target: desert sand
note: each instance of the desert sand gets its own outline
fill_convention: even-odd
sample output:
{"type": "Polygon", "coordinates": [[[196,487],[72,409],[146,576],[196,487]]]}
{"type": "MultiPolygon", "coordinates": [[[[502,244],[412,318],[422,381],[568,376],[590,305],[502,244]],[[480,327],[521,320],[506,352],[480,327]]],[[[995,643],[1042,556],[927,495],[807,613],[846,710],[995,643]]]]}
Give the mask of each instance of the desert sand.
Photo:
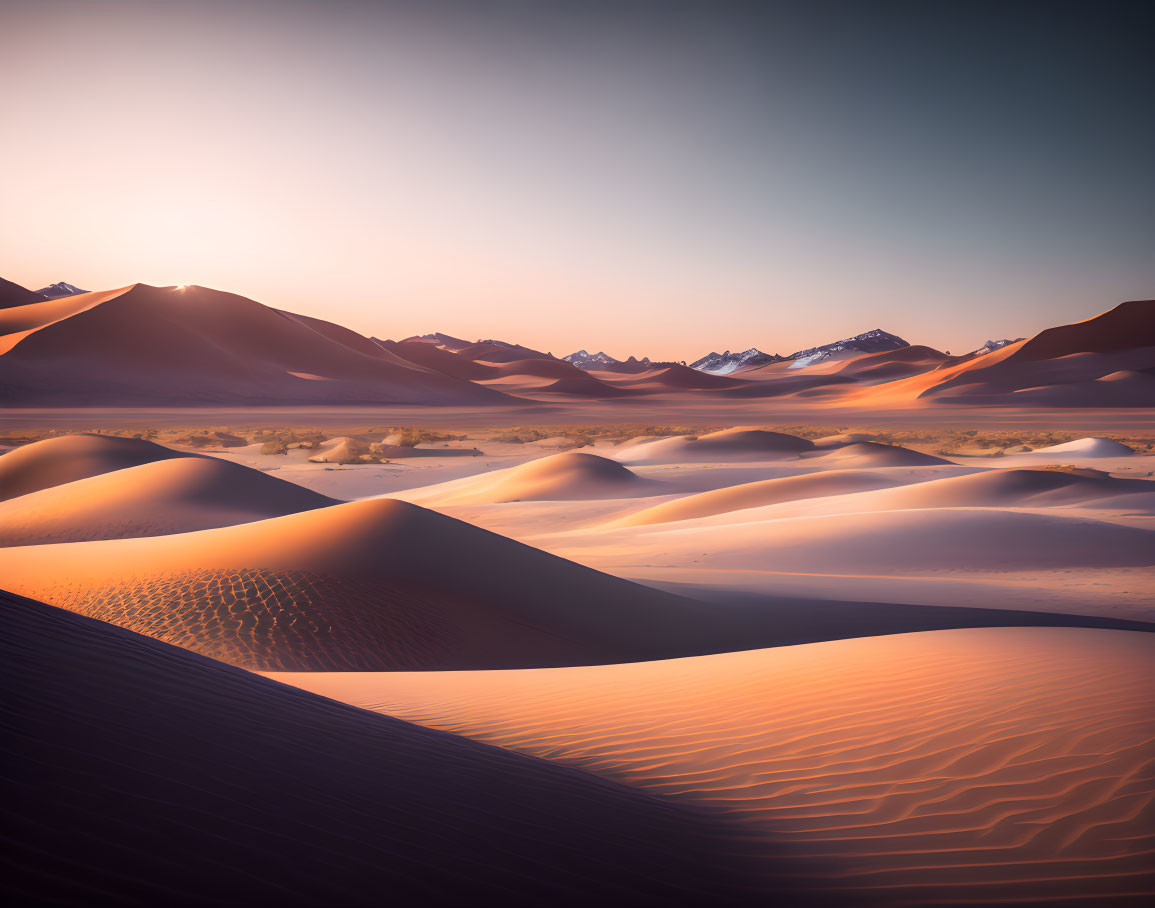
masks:
{"type": "Polygon", "coordinates": [[[257,905],[379,905],[383,896],[400,904],[734,904],[743,891],[746,871],[724,826],[699,813],[573,769],[337,704],[133,633],[35,602],[0,593],[0,673],[4,682],[6,743],[20,745],[6,754],[3,786],[7,843],[1,890],[18,904],[257,905]]]}
{"type": "Polygon", "coordinates": [[[533,671],[466,673],[294,674],[273,676],[323,695],[586,770],[735,818],[770,856],[789,850],[797,892],[850,894],[873,904],[1013,903],[1138,904],[1155,889],[1148,848],[1155,829],[1155,785],[1149,772],[1155,703],[1155,639],[1148,634],[1066,629],[980,629],[888,636],[642,664],[533,671]]]}
{"type": "MultiPolygon", "coordinates": [[[[662,422],[581,424],[571,400],[547,423],[463,419],[231,423],[215,418],[134,430],[152,436],[8,434],[0,461],[0,585],[16,595],[0,602],[15,656],[6,663],[24,784],[8,801],[18,829],[14,885],[51,877],[53,898],[83,902],[110,891],[147,903],[272,902],[286,887],[303,903],[376,904],[382,891],[434,904],[854,904],[1145,904],[1155,893],[1150,867],[1155,616],[1155,462],[1150,432],[1128,431],[866,425],[690,424],[671,401],[662,422]]],[[[505,390],[572,379],[496,342],[460,347],[505,390]]],[[[851,355],[823,365],[813,377],[906,372],[935,358],[920,351],[864,363],[851,355]]],[[[390,346],[282,312],[275,316],[368,358],[390,346]]],[[[452,344],[410,339],[395,345],[457,356],[452,344]]],[[[642,383],[594,405],[607,408],[648,394],[642,383]]]]}

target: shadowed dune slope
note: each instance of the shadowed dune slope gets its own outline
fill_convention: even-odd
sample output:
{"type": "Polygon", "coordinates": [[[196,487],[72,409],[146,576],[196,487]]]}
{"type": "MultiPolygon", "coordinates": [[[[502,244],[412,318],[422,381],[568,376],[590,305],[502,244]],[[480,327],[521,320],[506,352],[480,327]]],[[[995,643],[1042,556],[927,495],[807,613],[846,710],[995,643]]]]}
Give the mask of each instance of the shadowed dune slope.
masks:
{"type": "Polygon", "coordinates": [[[494,366],[480,363],[429,342],[410,340],[400,342],[386,341],[374,341],[384,349],[412,363],[461,379],[472,381],[496,377],[498,373],[494,366]]]}
{"type": "Polygon", "coordinates": [[[194,457],[146,440],[89,434],[79,434],[49,438],[29,444],[0,455],[0,501],[113,471],[166,459],[194,457]]]}
{"type": "Polygon", "coordinates": [[[228,526],[333,505],[340,502],[297,485],[235,463],[208,457],[176,457],[109,472],[30,493],[0,503],[0,545],[11,546],[150,536],[228,526]]]}
{"type": "Polygon", "coordinates": [[[662,483],[643,479],[615,460],[588,453],[564,452],[537,459],[517,466],[421,489],[413,494],[412,499],[419,503],[466,504],[540,500],[573,500],[627,497],[661,493],[662,483]]]}
{"type": "Polygon", "coordinates": [[[949,460],[894,445],[890,445],[874,442],[859,442],[843,446],[821,456],[821,464],[831,469],[906,466],[923,466],[951,464],[949,460]]]}
{"type": "Polygon", "coordinates": [[[86,310],[35,330],[0,357],[0,382],[21,405],[123,405],[168,403],[269,404],[342,403],[382,404],[391,403],[460,404],[509,403],[504,395],[411,363],[347,329],[319,320],[287,314],[237,295],[199,287],[179,288],[136,284],[86,310]]]}
{"type": "Polygon", "coordinates": [[[690,495],[637,512],[615,522],[615,526],[638,526],[699,518],[796,500],[843,495],[920,481],[918,476],[899,476],[862,470],[831,470],[823,472],[758,481],[690,495]]]}
{"type": "Polygon", "coordinates": [[[697,813],[581,772],[366,712],[290,688],[130,632],[7,594],[0,594],[0,673],[5,697],[3,798],[7,844],[0,888],[14,905],[197,905],[376,906],[381,904],[484,905],[695,904],[732,898],[743,871],[734,860],[717,856],[726,836],[697,813]]]}
{"type": "Polygon", "coordinates": [[[624,463],[673,463],[683,461],[709,462],[714,461],[777,459],[812,450],[814,446],[810,441],[786,434],[747,427],[736,427],[698,436],[673,436],[621,447],[615,458],[624,463]]]}
{"type": "Polygon", "coordinates": [[[43,301],[43,297],[33,291],[13,282],[0,278],[0,309],[6,309],[43,301]]]}
{"type": "Polygon", "coordinates": [[[257,670],[353,670],[509,668],[625,661],[714,652],[777,641],[774,614],[756,609],[726,611],[609,576],[426,509],[394,500],[365,500],[237,526],[169,536],[0,549],[0,574],[12,591],[132,629],[242,667],[257,670]]]}
{"type": "Polygon", "coordinates": [[[874,637],[653,663],[515,672],[399,674],[305,674],[276,676],[326,696],[586,769],[669,797],[726,812],[768,849],[790,848],[797,890],[847,893],[870,905],[984,904],[1145,905],[1155,896],[1155,874],[1149,857],[1155,840],[1155,638],[1148,634],[1097,630],[999,628],[874,637]]]}

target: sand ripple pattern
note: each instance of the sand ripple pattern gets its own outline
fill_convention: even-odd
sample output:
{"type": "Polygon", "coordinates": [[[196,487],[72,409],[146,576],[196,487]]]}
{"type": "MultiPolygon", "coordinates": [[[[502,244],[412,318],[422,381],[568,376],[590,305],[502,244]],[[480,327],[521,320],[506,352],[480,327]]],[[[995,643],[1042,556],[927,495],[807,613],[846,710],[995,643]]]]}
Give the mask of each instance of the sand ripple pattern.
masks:
{"type": "Polygon", "coordinates": [[[42,591],[44,601],[252,670],[378,670],[422,667],[439,659],[458,632],[446,616],[452,603],[397,584],[348,578],[336,579],[308,572],[239,569],[178,572],[132,578],[102,586],[60,584],[42,591]]]}
{"type": "Polygon", "coordinates": [[[677,799],[715,808],[745,824],[751,837],[771,851],[795,853],[799,890],[821,887],[866,898],[871,904],[1143,904],[1155,890],[1155,638],[1143,633],[1065,629],[979,629],[898,635],[632,665],[448,675],[288,676],[291,683],[408,719],[586,769],[677,799]]]}

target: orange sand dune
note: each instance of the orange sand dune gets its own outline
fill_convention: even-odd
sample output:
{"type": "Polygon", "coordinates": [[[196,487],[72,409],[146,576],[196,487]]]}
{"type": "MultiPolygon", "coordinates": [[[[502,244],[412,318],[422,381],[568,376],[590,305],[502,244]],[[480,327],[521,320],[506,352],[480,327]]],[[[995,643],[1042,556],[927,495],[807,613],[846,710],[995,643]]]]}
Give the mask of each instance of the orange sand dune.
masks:
{"type": "Polygon", "coordinates": [[[5,769],[0,787],[5,817],[5,865],[0,888],[10,904],[179,906],[204,905],[286,906],[473,905],[688,905],[735,902],[746,875],[743,863],[722,854],[736,848],[723,826],[696,811],[572,769],[338,704],[96,621],[0,593],[0,676],[5,694],[5,769]]]}
{"type": "Polygon", "coordinates": [[[821,463],[824,468],[833,469],[908,466],[923,466],[949,464],[949,460],[894,445],[890,445],[873,442],[857,442],[840,447],[833,451],[821,455],[821,461],[815,460],[815,464],[821,463]]]}
{"type": "Polygon", "coordinates": [[[45,439],[10,451],[0,456],[0,501],[109,472],[165,459],[194,457],[146,440],[87,434],[78,434],[45,439]]]}
{"type": "Polygon", "coordinates": [[[0,503],[0,546],[10,546],[150,536],[228,526],[332,505],[338,502],[303,487],[231,462],[208,457],[176,457],[109,472],[30,493],[0,503]]]}
{"type": "Polygon", "coordinates": [[[1155,775],[1155,637],[1137,632],[1016,628],[944,631],[839,641],[654,663],[514,672],[275,675],[313,692],[598,773],[665,796],[725,813],[747,827],[752,847],[791,853],[797,891],[850,895],[869,905],[987,904],[1140,905],[1155,899],[1155,775]]]}
{"type": "Polygon", "coordinates": [[[417,503],[449,505],[521,501],[617,498],[661,494],[664,488],[662,483],[641,478],[615,460],[588,453],[564,452],[533,460],[523,464],[417,490],[405,497],[417,503]]]}
{"type": "Polygon", "coordinates": [[[772,612],[732,609],[721,615],[712,606],[620,580],[425,509],[394,500],[365,500],[237,526],[166,536],[0,549],[0,573],[9,589],[253,670],[351,670],[508,668],[623,661],[703,653],[776,642],[780,632],[772,612]]]}
{"type": "Polygon", "coordinates": [[[1128,301],[1090,320],[1046,329],[1033,337],[1010,345],[983,356],[954,363],[946,362],[938,369],[873,387],[852,389],[838,403],[853,406],[901,406],[921,399],[971,405],[1104,406],[1137,407],[1155,405],[1155,387],[1141,375],[1155,367],[1155,300],[1128,301]],[[1120,372],[1135,373],[1139,378],[1101,384],[1097,380],[1120,372]]]}
{"type": "Polygon", "coordinates": [[[751,482],[690,495],[636,512],[615,522],[612,526],[639,526],[705,517],[802,499],[835,496],[919,482],[924,478],[916,473],[907,472],[902,475],[885,471],[847,470],[831,470],[822,472],[751,482]]]}
{"type": "Polygon", "coordinates": [[[730,461],[774,459],[792,456],[813,449],[813,444],[808,440],[785,434],[751,427],[736,427],[698,436],[678,436],[662,438],[631,445],[622,445],[614,458],[624,463],[658,463],[730,461]]]}

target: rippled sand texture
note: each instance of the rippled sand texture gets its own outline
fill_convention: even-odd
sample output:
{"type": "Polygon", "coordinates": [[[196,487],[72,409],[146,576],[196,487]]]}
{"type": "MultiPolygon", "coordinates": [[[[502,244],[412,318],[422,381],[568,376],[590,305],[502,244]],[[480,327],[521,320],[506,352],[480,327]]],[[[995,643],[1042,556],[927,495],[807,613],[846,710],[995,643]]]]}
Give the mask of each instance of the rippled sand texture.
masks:
{"type": "Polygon", "coordinates": [[[1145,633],[1057,629],[977,629],[866,638],[642,664],[507,672],[289,675],[277,677],[325,695],[600,773],[669,797],[715,808],[742,821],[759,842],[797,855],[797,887],[852,894],[874,904],[1142,904],[1155,893],[1155,640],[1145,633]]]}
{"type": "Polygon", "coordinates": [[[699,905],[739,898],[743,868],[728,856],[726,831],[694,812],[595,776],[335,703],[103,623],[0,592],[0,685],[5,693],[0,729],[5,769],[0,778],[5,844],[0,893],[9,905],[158,906],[483,906],[699,905]]]}

